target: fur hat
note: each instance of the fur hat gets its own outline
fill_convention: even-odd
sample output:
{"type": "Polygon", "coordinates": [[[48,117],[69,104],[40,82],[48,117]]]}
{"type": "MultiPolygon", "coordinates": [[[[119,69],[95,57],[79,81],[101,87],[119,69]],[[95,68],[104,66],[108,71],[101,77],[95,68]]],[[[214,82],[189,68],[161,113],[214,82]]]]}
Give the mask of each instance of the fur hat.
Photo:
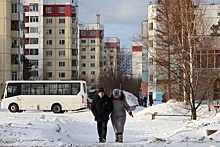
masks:
{"type": "Polygon", "coordinates": [[[98,90],[98,94],[100,92],[106,93],[105,92],[104,88],[99,88],[98,90]]]}
{"type": "Polygon", "coordinates": [[[119,89],[114,89],[112,93],[113,93],[113,97],[114,96],[118,95],[120,98],[121,94],[121,90],[119,89]]]}

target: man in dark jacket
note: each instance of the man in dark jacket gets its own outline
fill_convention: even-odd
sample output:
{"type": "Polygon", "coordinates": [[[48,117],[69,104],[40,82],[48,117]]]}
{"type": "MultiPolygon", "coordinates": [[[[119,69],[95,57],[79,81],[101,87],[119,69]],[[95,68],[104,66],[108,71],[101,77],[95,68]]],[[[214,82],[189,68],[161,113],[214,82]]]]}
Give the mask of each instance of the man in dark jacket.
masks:
{"type": "Polygon", "coordinates": [[[91,106],[91,110],[93,114],[95,117],[95,121],[97,121],[97,127],[99,138],[99,142],[104,143],[106,142],[107,126],[107,125],[109,118],[109,114],[112,112],[113,106],[111,99],[105,94],[104,88],[99,88],[98,93],[98,94],[93,100],[91,106]]]}

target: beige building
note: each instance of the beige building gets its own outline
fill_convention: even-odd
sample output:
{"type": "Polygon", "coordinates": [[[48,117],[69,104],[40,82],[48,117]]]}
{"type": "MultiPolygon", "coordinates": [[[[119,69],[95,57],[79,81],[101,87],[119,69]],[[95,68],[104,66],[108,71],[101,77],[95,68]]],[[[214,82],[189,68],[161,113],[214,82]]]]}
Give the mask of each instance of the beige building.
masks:
{"type": "Polygon", "coordinates": [[[23,27],[25,37],[24,38],[25,43],[24,48],[25,57],[29,59],[33,66],[31,70],[32,75],[31,79],[36,80],[42,80],[40,79],[49,80],[69,80],[77,78],[77,39],[78,32],[77,23],[78,20],[77,15],[77,4],[75,0],[64,0],[60,1],[42,0],[25,0],[23,5],[24,11],[24,29],[23,27]]]}
{"type": "Polygon", "coordinates": [[[142,76],[142,43],[140,42],[132,42],[132,76],[137,77],[137,78],[142,76]]]}
{"type": "Polygon", "coordinates": [[[0,18],[0,42],[1,46],[0,51],[0,94],[2,94],[4,86],[4,82],[7,80],[15,80],[22,79],[22,73],[23,67],[21,63],[21,55],[23,54],[22,45],[22,41],[23,33],[21,28],[22,24],[21,23],[23,20],[22,10],[23,10],[22,6],[23,0],[12,0],[8,1],[4,0],[0,0],[0,11],[1,9],[0,18]]]}
{"type": "Polygon", "coordinates": [[[100,24],[98,22],[95,24],[80,24],[79,27],[79,53],[78,51],[79,59],[79,64],[78,62],[79,68],[79,79],[83,79],[86,80],[88,85],[98,85],[100,73],[102,69],[102,62],[101,57],[103,45],[102,42],[104,35],[104,26],[100,24]]]}
{"type": "Polygon", "coordinates": [[[103,71],[113,71],[113,73],[117,73],[115,72],[119,71],[120,65],[120,55],[119,57],[120,49],[120,40],[118,38],[114,37],[105,37],[103,41],[104,47],[102,55],[103,69],[103,71]]]}

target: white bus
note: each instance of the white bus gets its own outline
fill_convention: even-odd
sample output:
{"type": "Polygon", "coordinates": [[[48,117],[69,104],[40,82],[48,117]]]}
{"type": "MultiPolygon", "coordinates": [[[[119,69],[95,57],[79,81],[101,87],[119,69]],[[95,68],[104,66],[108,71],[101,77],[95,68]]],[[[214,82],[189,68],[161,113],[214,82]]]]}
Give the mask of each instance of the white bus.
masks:
{"type": "Polygon", "coordinates": [[[41,81],[5,81],[5,88],[1,104],[1,108],[5,109],[9,109],[10,112],[21,112],[25,110],[37,110],[52,111],[55,113],[64,113],[65,111],[82,109],[87,107],[87,91],[86,82],[81,80],[65,81],[50,81],[43,80],[41,81]]]}

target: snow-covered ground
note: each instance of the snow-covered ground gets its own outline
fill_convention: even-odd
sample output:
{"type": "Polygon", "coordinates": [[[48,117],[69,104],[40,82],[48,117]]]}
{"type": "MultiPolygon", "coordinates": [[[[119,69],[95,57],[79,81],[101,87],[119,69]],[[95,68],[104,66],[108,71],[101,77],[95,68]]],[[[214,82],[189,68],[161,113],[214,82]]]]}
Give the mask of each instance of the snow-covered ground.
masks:
{"type": "MultiPolygon", "coordinates": [[[[93,115],[89,109],[85,109],[80,111],[72,111],[62,114],[54,114],[53,112],[33,111],[28,111],[21,113],[11,113],[7,110],[0,109],[0,146],[27,147],[31,146],[46,147],[69,147],[73,146],[80,147],[91,147],[95,146],[104,147],[110,147],[114,146],[121,147],[147,147],[151,146],[156,147],[183,147],[187,146],[192,147],[196,146],[205,147],[220,147],[220,112],[216,113],[213,107],[211,112],[208,111],[207,105],[203,105],[198,108],[198,120],[191,122],[189,116],[156,116],[154,120],[152,120],[152,114],[157,111],[159,115],[189,115],[190,113],[188,108],[181,103],[171,100],[166,103],[159,103],[155,102],[154,106],[142,107],[139,106],[133,111],[134,117],[127,116],[124,135],[124,143],[115,143],[115,136],[111,125],[111,121],[109,121],[108,126],[107,143],[98,143],[98,138],[96,126],[93,115]],[[208,129],[217,129],[218,131],[211,135],[207,136],[206,131],[208,129]]],[[[130,104],[133,103],[129,101],[130,104]]],[[[132,97],[131,93],[130,97],[132,97]]]]}

